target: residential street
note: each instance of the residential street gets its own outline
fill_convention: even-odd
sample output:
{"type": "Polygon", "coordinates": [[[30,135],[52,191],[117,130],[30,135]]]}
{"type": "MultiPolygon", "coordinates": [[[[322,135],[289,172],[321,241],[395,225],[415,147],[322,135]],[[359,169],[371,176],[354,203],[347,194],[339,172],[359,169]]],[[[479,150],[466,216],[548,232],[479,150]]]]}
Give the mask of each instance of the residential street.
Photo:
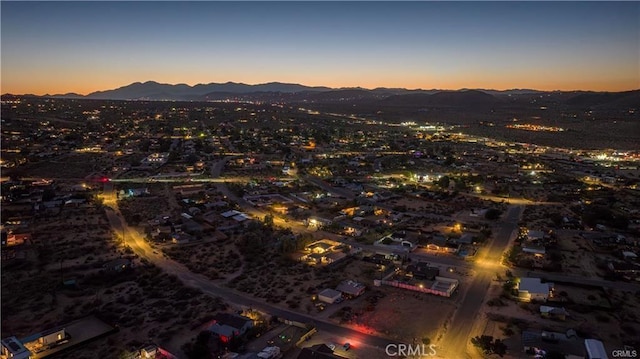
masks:
{"type": "MultiPolygon", "coordinates": [[[[485,319],[478,316],[479,309],[484,301],[492,279],[500,266],[493,268],[489,266],[485,267],[480,265],[475,267],[477,273],[468,288],[461,288],[463,295],[462,301],[453,318],[442,341],[438,343],[438,354],[448,358],[472,358],[468,350],[470,342],[470,338],[478,334],[475,329],[477,324],[482,323],[485,319]]],[[[500,263],[504,251],[510,242],[517,234],[518,222],[521,215],[524,210],[524,206],[510,206],[491,245],[478,255],[478,262],[495,263],[500,263]]]]}

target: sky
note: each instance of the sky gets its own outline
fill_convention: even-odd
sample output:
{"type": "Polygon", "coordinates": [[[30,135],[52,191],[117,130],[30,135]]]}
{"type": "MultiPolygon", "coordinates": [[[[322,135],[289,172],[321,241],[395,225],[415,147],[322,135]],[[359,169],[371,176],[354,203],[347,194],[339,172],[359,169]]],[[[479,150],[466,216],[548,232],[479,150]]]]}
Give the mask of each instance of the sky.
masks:
{"type": "Polygon", "coordinates": [[[1,93],[26,94],[88,93],[148,81],[194,84],[229,81],[255,84],[275,81],[316,86],[343,87],[392,87],[432,89],[482,88],[487,89],[593,90],[618,91],[640,88],[640,2],[94,2],[20,2],[0,1],[1,93]]]}

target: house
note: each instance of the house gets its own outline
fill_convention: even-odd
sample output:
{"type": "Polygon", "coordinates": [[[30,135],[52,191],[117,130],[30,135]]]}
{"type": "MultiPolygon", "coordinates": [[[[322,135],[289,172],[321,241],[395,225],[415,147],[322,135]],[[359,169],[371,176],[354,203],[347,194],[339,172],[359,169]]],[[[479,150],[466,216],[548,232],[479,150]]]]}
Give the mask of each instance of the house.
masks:
{"type": "Polygon", "coordinates": [[[226,313],[219,313],[214,316],[212,325],[207,329],[210,331],[219,336],[222,342],[229,342],[234,337],[240,336],[246,333],[254,324],[252,319],[241,315],[226,313]]]}
{"type": "Polygon", "coordinates": [[[526,253],[530,253],[535,255],[537,256],[541,256],[545,254],[546,250],[544,246],[535,245],[527,243],[522,246],[522,251],[526,253]]]}
{"type": "Polygon", "coordinates": [[[584,339],[585,354],[585,358],[590,359],[608,359],[607,353],[602,342],[598,340],[594,339],[584,339]]]}
{"type": "Polygon", "coordinates": [[[86,203],[86,199],[83,198],[79,199],[73,199],[73,198],[65,201],[64,204],[65,207],[70,207],[77,208],[81,205],[85,204],[86,203]]]}
{"type": "Polygon", "coordinates": [[[433,281],[440,273],[439,268],[429,266],[429,264],[425,262],[418,262],[420,263],[411,264],[407,266],[406,271],[409,275],[417,279],[428,280],[433,281]]]}
{"type": "Polygon", "coordinates": [[[525,352],[532,355],[539,355],[543,358],[545,353],[552,351],[556,351],[564,354],[568,356],[577,356],[579,357],[584,354],[584,348],[582,340],[577,335],[574,329],[570,329],[563,333],[559,332],[523,330],[521,338],[522,344],[525,352]]]}
{"type": "Polygon", "coordinates": [[[517,288],[518,292],[518,296],[520,300],[526,302],[534,300],[546,301],[551,294],[553,289],[553,283],[542,283],[540,278],[531,278],[525,277],[521,278],[517,288]]]}
{"type": "Polygon", "coordinates": [[[193,216],[194,216],[198,215],[202,213],[201,209],[197,207],[189,207],[188,210],[189,214],[193,216]]]}
{"type": "Polygon", "coordinates": [[[317,217],[310,217],[306,222],[309,227],[316,228],[321,228],[326,226],[330,226],[333,222],[333,221],[328,219],[317,217]]]}
{"type": "Polygon", "coordinates": [[[444,236],[440,235],[434,235],[429,241],[427,245],[427,249],[432,250],[446,252],[445,246],[447,242],[446,238],[444,236]]]}
{"type": "Polygon", "coordinates": [[[228,218],[233,217],[242,213],[236,210],[230,210],[222,213],[221,212],[221,216],[225,218],[228,218]]]}
{"type": "Polygon", "coordinates": [[[303,348],[296,358],[299,359],[339,359],[344,358],[333,353],[333,350],[324,344],[318,344],[311,347],[303,348]]]}
{"type": "Polygon", "coordinates": [[[51,345],[56,343],[65,339],[67,335],[64,328],[54,328],[41,333],[38,339],[38,343],[44,346],[51,345]]]}
{"type": "Polygon", "coordinates": [[[469,244],[473,243],[473,235],[470,233],[464,233],[460,238],[456,239],[455,238],[455,243],[460,244],[469,244]]]}
{"type": "Polygon", "coordinates": [[[236,222],[243,222],[247,220],[251,219],[251,217],[244,213],[240,213],[232,217],[236,222]]]}
{"type": "Polygon", "coordinates": [[[628,260],[634,261],[638,258],[637,254],[631,251],[622,251],[621,254],[623,258],[623,259],[628,260]]]}
{"type": "Polygon", "coordinates": [[[461,245],[456,243],[450,242],[446,242],[442,248],[442,251],[446,253],[451,253],[455,254],[456,253],[460,250],[461,246],[461,245]]]}
{"type": "MultiPolygon", "coordinates": [[[[7,239],[3,238],[2,245],[8,247],[21,245],[27,242],[31,241],[31,234],[29,233],[25,233],[19,234],[15,233],[11,233],[6,235],[6,238],[7,239]]],[[[3,232],[6,233],[8,232],[3,232]]]]}
{"type": "Polygon", "coordinates": [[[535,230],[528,230],[527,233],[527,240],[530,241],[539,241],[543,239],[544,237],[544,233],[543,231],[535,230]]]}
{"type": "Polygon", "coordinates": [[[305,254],[299,259],[306,261],[310,262],[308,263],[318,264],[322,263],[323,259],[324,258],[325,258],[324,254],[318,253],[308,253],[310,254],[305,254]]]}
{"type": "Polygon", "coordinates": [[[145,187],[146,188],[135,188],[127,189],[127,192],[123,191],[123,196],[130,197],[141,197],[150,195],[150,193],[149,189],[145,187]]]}
{"type": "Polygon", "coordinates": [[[140,350],[140,357],[145,359],[154,358],[155,358],[158,352],[158,347],[155,345],[149,345],[140,350]]]}
{"type": "Polygon", "coordinates": [[[7,358],[14,359],[27,359],[31,358],[32,354],[17,338],[12,336],[4,339],[1,342],[1,346],[0,357],[3,359],[7,358]]]}
{"type": "Polygon", "coordinates": [[[327,262],[325,263],[329,264],[335,263],[347,257],[347,254],[341,251],[334,251],[332,252],[327,254],[322,258],[327,262]]]}
{"type": "Polygon", "coordinates": [[[336,290],[341,292],[346,295],[352,297],[357,297],[363,294],[365,290],[364,284],[360,283],[350,280],[346,280],[341,283],[337,286],[336,290]]]}
{"type": "Polygon", "coordinates": [[[640,265],[632,262],[613,261],[608,263],[607,268],[613,273],[620,276],[631,278],[635,277],[640,275],[640,265]]]}
{"type": "Polygon", "coordinates": [[[335,290],[328,288],[321,291],[318,295],[318,300],[329,304],[333,304],[341,298],[342,298],[342,293],[336,290],[335,290]]]}
{"type": "Polygon", "coordinates": [[[131,260],[124,258],[120,258],[108,262],[103,265],[103,269],[104,268],[108,271],[112,271],[119,272],[132,267],[132,263],[131,260]]]}
{"type": "Polygon", "coordinates": [[[562,306],[562,308],[547,306],[540,306],[540,313],[542,317],[549,318],[555,318],[561,320],[565,320],[568,315],[568,312],[562,306]]]}
{"type": "Polygon", "coordinates": [[[186,233],[182,233],[178,234],[179,233],[175,233],[171,235],[171,242],[175,244],[184,244],[189,243],[195,240],[196,240],[196,238],[186,233]]]}
{"type": "Polygon", "coordinates": [[[228,207],[229,205],[230,204],[225,201],[220,200],[218,201],[212,202],[208,202],[204,204],[204,206],[206,210],[210,210],[224,208],[228,207]]]}
{"type": "Polygon", "coordinates": [[[327,243],[328,242],[319,241],[321,242],[316,242],[310,245],[308,248],[312,253],[316,253],[321,254],[331,250],[333,248],[333,244],[327,243]]]}
{"type": "MultiPolygon", "coordinates": [[[[343,234],[355,237],[361,236],[364,232],[364,229],[358,226],[354,225],[347,225],[343,227],[343,234]]],[[[358,218],[362,218],[360,217],[355,217],[358,218]]]]}
{"type": "Polygon", "coordinates": [[[184,196],[188,196],[200,193],[200,192],[205,191],[205,187],[204,184],[186,184],[188,185],[183,185],[173,186],[173,191],[180,193],[180,195],[184,196]]]}
{"type": "Polygon", "coordinates": [[[141,161],[141,165],[145,166],[152,165],[160,166],[164,164],[168,161],[169,157],[169,153],[152,153],[141,161]]]}

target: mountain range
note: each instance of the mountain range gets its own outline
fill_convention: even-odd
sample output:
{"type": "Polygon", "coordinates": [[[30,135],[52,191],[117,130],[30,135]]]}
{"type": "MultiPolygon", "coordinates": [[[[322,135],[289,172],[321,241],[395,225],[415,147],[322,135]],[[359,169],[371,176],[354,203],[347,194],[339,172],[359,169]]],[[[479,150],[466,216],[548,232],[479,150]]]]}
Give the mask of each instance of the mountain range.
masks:
{"type": "MultiPolygon", "coordinates": [[[[315,97],[320,100],[328,100],[350,98],[384,98],[395,95],[416,94],[432,94],[444,91],[435,89],[429,90],[412,90],[401,88],[383,88],[367,89],[359,87],[351,88],[333,88],[321,86],[314,87],[297,84],[275,82],[253,85],[232,82],[220,83],[199,84],[192,86],[185,84],[166,84],[153,81],[137,82],[114,89],[93,92],[86,95],[74,93],[45,95],[41,97],[62,98],[77,98],[115,100],[209,100],[229,98],[252,94],[258,97],[260,93],[266,96],[278,94],[286,98],[309,97],[315,97]]],[[[516,89],[503,91],[489,90],[479,90],[486,93],[493,94],[524,93],[537,93],[541,91],[526,89],[516,89]]],[[[459,91],[468,91],[468,89],[463,89],[459,91]]]]}
{"type": "Polygon", "coordinates": [[[540,91],[531,89],[491,90],[462,89],[457,91],[445,90],[412,90],[401,88],[383,88],[367,89],[358,87],[354,88],[334,88],[319,86],[314,87],[297,84],[275,82],[253,85],[232,82],[220,83],[199,84],[192,86],[185,84],[165,84],[153,81],[137,82],[114,89],[94,92],[87,95],[72,93],[41,96],[52,98],[107,100],[185,101],[210,101],[223,100],[327,104],[336,103],[373,104],[389,107],[433,107],[456,108],[487,108],[519,106],[525,105],[529,106],[552,103],[560,104],[569,108],[583,108],[602,107],[611,108],[640,107],[640,90],[620,92],[562,91],[540,91]]]}

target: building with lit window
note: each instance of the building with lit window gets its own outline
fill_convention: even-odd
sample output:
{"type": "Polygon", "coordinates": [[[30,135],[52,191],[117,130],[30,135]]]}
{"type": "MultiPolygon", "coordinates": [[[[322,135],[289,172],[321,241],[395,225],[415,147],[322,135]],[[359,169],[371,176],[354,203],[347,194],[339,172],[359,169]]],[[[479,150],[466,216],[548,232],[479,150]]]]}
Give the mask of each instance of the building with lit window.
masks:
{"type": "Polygon", "coordinates": [[[32,358],[32,353],[15,337],[9,337],[1,340],[1,346],[0,359],[28,359],[32,358]]]}

